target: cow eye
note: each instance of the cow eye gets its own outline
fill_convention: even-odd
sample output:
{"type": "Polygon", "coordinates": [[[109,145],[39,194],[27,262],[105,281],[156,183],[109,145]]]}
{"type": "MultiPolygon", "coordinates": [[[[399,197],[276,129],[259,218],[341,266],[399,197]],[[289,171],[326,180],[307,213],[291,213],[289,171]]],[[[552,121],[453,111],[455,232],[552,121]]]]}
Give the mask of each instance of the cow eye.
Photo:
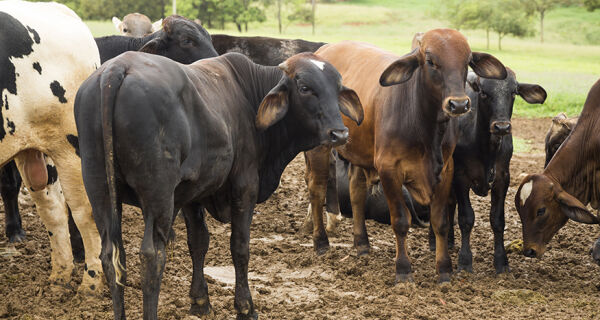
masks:
{"type": "Polygon", "coordinates": [[[310,87],[306,86],[300,86],[299,88],[299,92],[302,94],[308,94],[312,92],[312,89],[310,87]]]}
{"type": "Polygon", "coordinates": [[[480,97],[483,99],[487,99],[488,97],[488,96],[485,92],[481,91],[480,92],[480,97]]]}
{"type": "Polygon", "coordinates": [[[123,30],[124,33],[127,33],[128,31],[127,27],[126,29],[125,27],[123,30]]]}
{"type": "Polygon", "coordinates": [[[183,39],[181,43],[184,45],[190,45],[192,44],[192,40],[188,39],[190,38],[186,38],[184,39],[183,39]]]}
{"type": "Polygon", "coordinates": [[[426,61],[429,66],[434,67],[435,67],[435,65],[431,59],[427,59],[426,61]]]}
{"type": "Polygon", "coordinates": [[[540,216],[541,216],[545,214],[546,212],[546,208],[541,208],[537,210],[537,214],[535,215],[540,216]]]}

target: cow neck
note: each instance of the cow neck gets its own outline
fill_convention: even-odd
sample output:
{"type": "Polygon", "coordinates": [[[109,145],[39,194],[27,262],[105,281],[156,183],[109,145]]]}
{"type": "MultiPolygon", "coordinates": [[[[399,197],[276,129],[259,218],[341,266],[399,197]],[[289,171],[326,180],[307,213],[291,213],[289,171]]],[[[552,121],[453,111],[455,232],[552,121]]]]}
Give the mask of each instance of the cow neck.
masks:
{"type": "Polygon", "coordinates": [[[577,124],[571,133],[563,143],[546,168],[543,173],[550,178],[561,185],[565,191],[579,199],[582,203],[587,204],[592,202],[593,207],[597,209],[600,199],[600,182],[599,178],[600,162],[600,146],[595,143],[598,141],[596,129],[600,126],[599,111],[600,105],[589,104],[587,100],[577,124]]]}
{"type": "Polygon", "coordinates": [[[441,148],[443,137],[446,131],[449,118],[441,109],[442,98],[431,94],[432,90],[428,88],[427,84],[422,75],[421,68],[417,69],[417,77],[418,85],[414,86],[418,103],[414,104],[416,108],[412,108],[411,112],[416,113],[418,121],[416,126],[422,126],[424,130],[421,135],[424,148],[429,149],[433,152],[435,162],[439,162],[442,152],[441,148]]]}
{"type": "Polygon", "coordinates": [[[127,51],[139,51],[144,45],[158,36],[157,33],[153,33],[149,35],[141,38],[135,37],[128,37],[127,47],[127,51]]]}

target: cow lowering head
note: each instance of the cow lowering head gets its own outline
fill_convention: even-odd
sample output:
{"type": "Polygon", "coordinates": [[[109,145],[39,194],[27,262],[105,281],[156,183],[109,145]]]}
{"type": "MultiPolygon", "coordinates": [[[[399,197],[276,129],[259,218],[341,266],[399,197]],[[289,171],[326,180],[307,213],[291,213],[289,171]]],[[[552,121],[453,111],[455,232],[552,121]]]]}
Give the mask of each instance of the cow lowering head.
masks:
{"type": "Polygon", "coordinates": [[[124,16],[122,22],[118,17],[113,17],[112,21],[116,28],[121,34],[125,36],[138,37],[143,37],[152,33],[160,29],[162,24],[162,19],[159,20],[153,23],[151,21],[146,15],[138,13],[131,13],[124,16]]]}
{"type": "Polygon", "coordinates": [[[496,79],[505,79],[507,74],[505,67],[494,57],[486,53],[472,52],[465,37],[459,31],[448,29],[436,29],[427,32],[420,38],[415,38],[416,46],[411,52],[391,64],[381,75],[379,83],[383,86],[390,86],[408,81],[416,70],[420,68],[419,79],[428,95],[440,104],[441,110],[451,116],[458,116],[470,110],[470,99],[465,93],[465,83],[469,65],[481,77],[496,79]]]}
{"type": "Polygon", "coordinates": [[[568,118],[565,113],[560,113],[552,119],[552,124],[545,138],[545,148],[546,158],[544,167],[546,167],[554,155],[573,129],[579,118],[577,117],[572,118],[568,118]]]}
{"type": "Polygon", "coordinates": [[[304,143],[309,144],[313,147],[319,144],[325,144],[335,146],[344,144],[348,137],[348,130],[343,123],[339,111],[360,125],[363,119],[363,109],[357,94],[352,90],[343,86],[341,76],[337,70],[329,63],[312,53],[302,53],[291,57],[278,66],[285,72],[278,84],[268,94],[263,100],[259,108],[256,119],[256,125],[259,130],[264,130],[288,115],[302,131],[304,143]]]}
{"type": "Polygon", "coordinates": [[[542,256],[546,248],[547,244],[561,227],[570,219],[579,222],[589,224],[599,224],[599,219],[588,211],[585,205],[576,198],[564,191],[560,184],[543,174],[534,174],[526,177],[521,183],[516,194],[515,201],[515,205],[521,219],[523,236],[523,252],[525,256],[538,258],[542,256]]]}
{"type": "Polygon", "coordinates": [[[525,101],[531,104],[535,103],[539,104],[544,102],[547,96],[546,91],[540,86],[536,84],[519,83],[516,79],[515,73],[507,67],[507,77],[503,80],[499,80],[482,78],[473,73],[469,73],[467,80],[470,87],[477,93],[478,105],[485,119],[489,121],[489,129],[491,134],[501,136],[511,133],[511,119],[515,97],[517,95],[521,96],[525,101]]]}
{"type": "Polygon", "coordinates": [[[182,63],[188,64],[201,59],[219,56],[212,44],[211,38],[208,32],[201,26],[181,16],[172,15],[166,18],[163,22],[163,29],[158,31],[157,37],[145,44],[139,51],[161,55],[182,63]]]}

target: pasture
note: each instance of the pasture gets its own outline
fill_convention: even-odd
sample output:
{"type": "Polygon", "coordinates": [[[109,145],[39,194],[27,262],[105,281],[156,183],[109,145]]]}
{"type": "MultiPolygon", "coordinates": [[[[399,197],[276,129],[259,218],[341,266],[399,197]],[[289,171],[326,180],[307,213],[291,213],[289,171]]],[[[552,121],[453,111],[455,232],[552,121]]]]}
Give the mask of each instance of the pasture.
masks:
{"type": "MultiPolygon", "coordinates": [[[[600,319],[600,267],[590,260],[589,249],[599,234],[598,226],[570,222],[554,237],[542,259],[529,259],[518,253],[508,253],[511,273],[496,275],[493,266],[493,236],[489,222],[490,198],[470,194],[476,218],[471,239],[474,273],[454,273],[451,283],[436,284],[435,253],[428,249],[427,228],[410,228],[408,244],[415,282],[407,284],[394,284],[395,241],[390,226],[367,221],[372,253],[358,258],[352,244],[352,220],[343,219],[336,233],[330,235],[331,249],[322,256],[315,256],[311,235],[300,231],[309,202],[304,177],[305,168],[304,157],[300,154],[292,161],[283,174],[279,188],[267,201],[257,206],[251,227],[249,281],[254,303],[260,319],[600,319]]],[[[515,71],[518,81],[539,84],[549,93],[544,105],[529,105],[517,96],[512,121],[515,152],[511,161],[510,184],[505,203],[506,219],[505,244],[522,238],[521,224],[514,202],[518,186],[525,174],[541,172],[544,162],[544,138],[552,117],[561,111],[572,116],[580,112],[589,89],[600,75],[600,45],[591,45],[589,35],[600,30],[600,12],[588,13],[582,8],[560,8],[547,15],[546,43],[541,45],[537,37],[519,39],[507,37],[498,51],[496,34],[491,35],[490,50],[486,49],[485,33],[477,30],[461,30],[468,38],[473,51],[489,52],[515,71]]],[[[0,319],[113,319],[110,292],[106,288],[101,299],[77,296],[76,292],[85,264],[76,264],[73,280],[67,290],[52,287],[47,280],[51,267],[47,233],[29,197],[24,194],[20,202],[27,241],[15,245],[18,255],[9,257],[0,251],[0,319]]],[[[284,26],[284,34],[278,34],[272,11],[266,23],[249,25],[249,32],[240,34],[231,25],[227,30],[209,29],[210,34],[224,33],[241,36],[263,36],[333,42],[347,39],[369,42],[398,54],[408,53],[413,33],[447,25],[435,17],[435,0],[349,0],[338,4],[319,4],[317,11],[317,32],[312,36],[310,24],[293,24],[284,26]]],[[[217,221],[208,215],[207,223],[211,238],[205,265],[210,300],[215,312],[205,319],[235,319],[234,300],[235,279],[230,250],[231,226],[217,221]]],[[[162,282],[158,318],[196,320],[201,318],[189,315],[189,292],[192,274],[192,265],[187,246],[185,224],[181,215],[174,221],[175,239],[167,249],[167,262],[162,282]]],[[[140,248],[143,234],[141,209],[123,206],[123,237],[127,258],[126,314],[129,319],[142,319],[140,248]]],[[[85,21],[95,36],[117,34],[111,21],[85,21]]],[[[455,225],[456,245],[450,252],[455,271],[460,243],[460,229],[455,225]]],[[[7,242],[4,233],[0,231],[0,241],[7,242]]],[[[0,230],[4,229],[4,221],[0,218],[0,230]]]]}

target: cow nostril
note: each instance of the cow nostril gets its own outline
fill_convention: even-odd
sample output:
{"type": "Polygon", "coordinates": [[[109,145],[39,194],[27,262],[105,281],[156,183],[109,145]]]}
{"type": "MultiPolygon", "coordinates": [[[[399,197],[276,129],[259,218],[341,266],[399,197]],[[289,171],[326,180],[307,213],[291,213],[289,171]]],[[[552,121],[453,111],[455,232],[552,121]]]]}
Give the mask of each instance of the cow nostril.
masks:
{"type": "Polygon", "coordinates": [[[470,104],[468,99],[464,99],[466,100],[449,100],[448,104],[448,108],[451,113],[456,114],[460,114],[468,112],[470,109],[470,104]]]}
{"type": "Polygon", "coordinates": [[[524,250],[524,255],[531,258],[535,258],[536,256],[536,252],[535,250],[530,248],[531,249],[529,249],[525,251],[524,250]]]}
{"type": "Polygon", "coordinates": [[[346,141],[348,137],[348,131],[349,130],[346,129],[342,130],[330,130],[329,133],[331,143],[340,144],[344,144],[346,141]]]}
{"type": "Polygon", "coordinates": [[[494,126],[494,129],[495,133],[502,134],[506,134],[510,133],[511,127],[511,123],[509,122],[495,122],[493,128],[494,126]]]}

